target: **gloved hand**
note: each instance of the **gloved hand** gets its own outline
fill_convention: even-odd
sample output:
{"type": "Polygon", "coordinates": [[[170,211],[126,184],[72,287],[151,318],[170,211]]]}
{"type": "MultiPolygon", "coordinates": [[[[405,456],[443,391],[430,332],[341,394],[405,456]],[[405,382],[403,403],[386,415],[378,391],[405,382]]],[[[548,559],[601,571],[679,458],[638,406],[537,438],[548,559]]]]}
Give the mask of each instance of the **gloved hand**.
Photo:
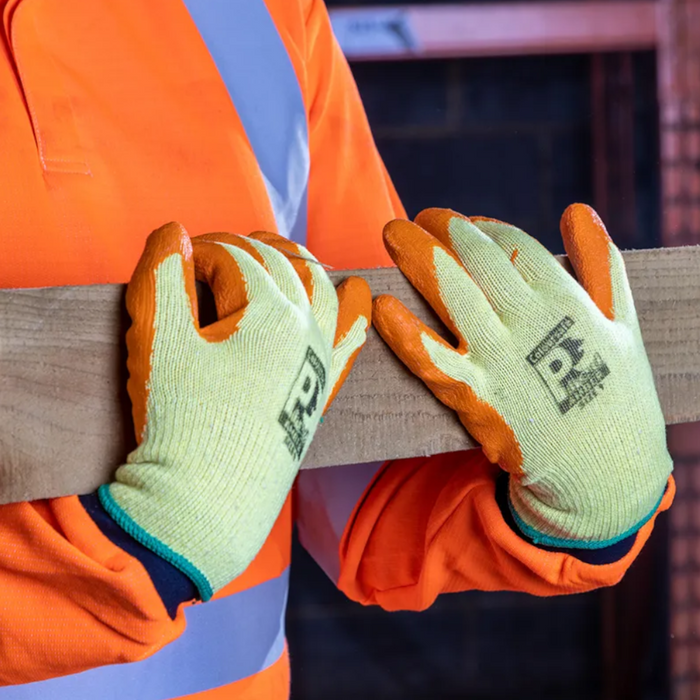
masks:
{"type": "MultiPolygon", "coordinates": [[[[115,482],[98,489],[103,507],[129,534],[189,576],[205,600],[244,571],[264,543],[284,503],[332,390],[347,373],[364,340],[371,317],[371,296],[366,282],[353,277],[344,284],[341,301],[321,264],[304,262],[313,294],[310,301],[300,277],[282,253],[258,241],[222,234],[190,242],[185,229],[173,222],[152,233],[127,291],[127,307],[133,322],[127,334],[129,382],[138,446],[116,473],[115,482]],[[219,320],[207,327],[199,327],[195,275],[209,283],[214,295],[219,320]]],[[[302,248],[304,258],[314,259],[302,248]]]]}
{"type": "Polygon", "coordinates": [[[438,399],[458,412],[461,422],[480,444],[489,460],[509,472],[509,507],[521,531],[537,543],[560,547],[595,549],[608,546],[634,533],[654,514],[673,466],[666,446],[665,427],[621,254],[613,244],[597,214],[585,205],[572,205],[562,217],[562,233],[567,253],[581,284],[571,277],[545,248],[517,228],[491,219],[467,218],[448,210],[431,209],[420,213],[415,222],[393,221],[384,229],[385,244],[394,261],[459,340],[455,349],[411,314],[396,298],[382,295],[374,303],[374,322],[379,333],[404,363],[429,386],[438,399]]]}

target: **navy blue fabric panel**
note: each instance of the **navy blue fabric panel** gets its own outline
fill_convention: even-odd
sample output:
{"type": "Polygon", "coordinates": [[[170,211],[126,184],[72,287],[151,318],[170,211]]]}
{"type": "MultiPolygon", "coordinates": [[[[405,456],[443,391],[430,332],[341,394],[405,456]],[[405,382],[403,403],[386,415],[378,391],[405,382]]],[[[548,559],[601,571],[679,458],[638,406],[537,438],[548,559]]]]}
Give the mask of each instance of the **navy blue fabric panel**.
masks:
{"type": "Polygon", "coordinates": [[[115,523],[102,506],[96,492],[85,496],[80,496],[80,501],[88,514],[97,525],[103,534],[116,545],[141,562],[146,569],[170,616],[174,619],[180,604],[198,598],[198,593],[194,584],[186,575],[166,561],[134,539],[115,523]]]}
{"type": "Polygon", "coordinates": [[[542,550],[556,552],[561,552],[572,556],[587,564],[598,565],[603,565],[615,562],[624,557],[632,548],[636,539],[636,533],[627,538],[608,547],[600,549],[574,549],[558,548],[541,545],[536,545],[520,531],[512,516],[508,502],[508,474],[504,473],[498,479],[496,494],[497,501],[504,519],[511,529],[523,539],[542,550]]]}

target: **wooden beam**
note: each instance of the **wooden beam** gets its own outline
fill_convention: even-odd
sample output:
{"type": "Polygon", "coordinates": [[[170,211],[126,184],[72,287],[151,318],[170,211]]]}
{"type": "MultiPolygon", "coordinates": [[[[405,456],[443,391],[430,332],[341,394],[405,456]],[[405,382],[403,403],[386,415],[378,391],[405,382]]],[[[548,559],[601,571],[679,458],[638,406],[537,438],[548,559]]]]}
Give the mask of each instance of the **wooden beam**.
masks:
{"type": "Polygon", "coordinates": [[[653,49],[657,43],[657,6],[655,0],[594,0],[573,2],[501,2],[489,4],[409,5],[386,7],[349,7],[330,10],[331,21],[341,47],[349,60],[388,60],[536,54],[583,53],[653,49]]]}
{"type": "MultiPolygon", "coordinates": [[[[0,291],[0,503],[90,491],[108,479],[134,444],[125,387],[123,332],[126,322],[123,306],[124,286],[102,286],[0,291]]],[[[405,370],[373,331],[366,347],[318,432],[305,463],[305,468],[364,462],[460,450],[474,446],[452,412],[437,402],[423,384],[405,370]]],[[[700,247],[624,253],[651,362],[668,424],[700,418],[700,247]]],[[[396,269],[360,270],[375,294],[393,293],[435,329],[441,327],[424,302],[396,269]]],[[[350,273],[333,273],[336,282],[350,273]]]]}

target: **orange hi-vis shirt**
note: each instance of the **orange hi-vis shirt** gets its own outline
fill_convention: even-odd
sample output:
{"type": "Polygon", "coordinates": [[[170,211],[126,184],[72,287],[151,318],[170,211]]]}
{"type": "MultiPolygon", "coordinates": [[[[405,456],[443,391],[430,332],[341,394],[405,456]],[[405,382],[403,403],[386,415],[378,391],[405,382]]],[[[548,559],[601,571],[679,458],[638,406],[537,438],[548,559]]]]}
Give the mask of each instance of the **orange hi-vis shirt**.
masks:
{"type": "MultiPolygon", "coordinates": [[[[334,39],[322,0],[3,0],[3,18],[2,51],[0,58],[0,193],[0,287],[16,287],[127,282],[149,232],[166,221],[179,220],[190,232],[275,230],[307,244],[319,258],[339,269],[390,265],[381,240],[382,226],[404,212],[378,155],[351,74],[334,39]]],[[[289,498],[263,549],[247,571],[205,605],[183,601],[172,615],[164,599],[158,564],[108,535],[77,497],[0,506],[0,700],[83,700],[196,698],[200,700],[283,700],[289,695],[289,666],[283,626],[293,507],[289,498]]],[[[316,470],[302,474],[295,491],[301,540],[342,590],[359,602],[394,609],[424,609],[441,593],[469,589],[518,590],[542,596],[584,591],[618,582],[654,528],[651,520],[607,563],[589,563],[567,552],[540,550],[520,536],[498,502],[500,470],[476,451],[386,463],[316,470]]],[[[659,510],[668,508],[674,494],[672,480],[659,510]]]]}

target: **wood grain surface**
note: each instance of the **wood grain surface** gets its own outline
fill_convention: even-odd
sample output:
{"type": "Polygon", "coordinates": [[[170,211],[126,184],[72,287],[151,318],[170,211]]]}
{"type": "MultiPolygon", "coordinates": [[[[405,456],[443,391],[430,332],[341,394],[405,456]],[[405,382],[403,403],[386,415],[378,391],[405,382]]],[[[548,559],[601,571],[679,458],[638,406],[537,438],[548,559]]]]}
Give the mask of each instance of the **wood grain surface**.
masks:
{"type": "MultiPolygon", "coordinates": [[[[134,446],[126,384],[124,333],[129,321],[124,310],[124,285],[0,291],[0,503],[91,491],[107,480],[134,446]]],[[[434,399],[422,383],[407,372],[373,331],[350,377],[320,427],[303,468],[356,463],[452,451],[474,446],[454,415],[434,399]]],[[[700,247],[625,252],[625,258],[648,351],[668,424],[700,420],[700,247]]],[[[396,269],[375,269],[356,272],[368,280],[374,294],[393,293],[434,328],[440,328],[439,321],[396,269]]],[[[332,273],[336,283],[351,273],[332,273]]]]}

